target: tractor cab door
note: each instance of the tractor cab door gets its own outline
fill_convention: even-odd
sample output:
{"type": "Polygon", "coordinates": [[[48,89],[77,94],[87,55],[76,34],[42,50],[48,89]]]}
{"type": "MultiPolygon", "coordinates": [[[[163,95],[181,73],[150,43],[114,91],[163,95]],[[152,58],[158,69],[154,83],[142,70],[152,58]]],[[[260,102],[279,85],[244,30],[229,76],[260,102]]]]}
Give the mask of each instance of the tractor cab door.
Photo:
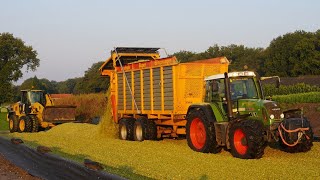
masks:
{"type": "Polygon", "coordinates": [[[225,94],[225,84],[223,79],[214,79],[212,80],[208,80],[206,81],[205,102],[210,103],[211,106],[215,115],[216,120],[219,122],[227,121],[226,115],[227,110],[225,94]]]}

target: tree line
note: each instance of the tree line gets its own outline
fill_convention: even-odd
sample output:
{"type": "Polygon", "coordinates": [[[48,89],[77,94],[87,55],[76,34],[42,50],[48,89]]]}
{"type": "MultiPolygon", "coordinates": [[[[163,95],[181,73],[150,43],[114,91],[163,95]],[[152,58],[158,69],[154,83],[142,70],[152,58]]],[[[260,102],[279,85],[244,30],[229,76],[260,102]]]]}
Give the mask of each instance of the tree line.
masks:
{"type": "Polygon", "coordinates": [[[51,81],[45,78],[39,79],[36,75],[32,78],[27,79],[19,86],[15,86],[16,93],[18,94],[20,90],[31,89],[31,88],[36,89],[40,89],[45,91],[50,94],[79,94],[92,93],[105,92],[109,85],[109,78],[100,76],[99,69],[104,62],[101,61],[93,64],[85,73],[83,77],[72,78],[67,80],[58,82],[56,81],[51,81]]]}
{"type": "Polygon", "coordinates": [[[189,51],[181,51],[173,54],[182,62],[187,62],[201,59],[205,59],[222,56],[226,56],[231,62],[228,70],[233,71],[242,70],[246,69],[258,72],[262,76],[268,76],[277,75],[281,77],[295,77],[303,75],[320,75],[320,29],[315,32],[298,31],[280,36],[272,40],[267,48],[254,48],[246,47],[243,45],[237,45],[233,44],[228,46],[220,46],[216,44],[208,48],[206,51],[198,53],[189,51]]]}
{"type": "MultiPolygon", "coordinates": [[[[230,63],[229,70],[231,71],[250,70],[258,72],[261,76],[266,76],[277,75],[281,77],[294,77],[304,75],[320,75],[320,29],[315,32],[297,31],[279,36],[271,41],[268,47],[264,48],[257,47],[247,47],[243,45],[237,45],[233,44],[226,46],[213,45],[203,52],[195,52],[183,50],[172,54],[181,62],[188,62],[203,59],[208,59],[216,57],[225,56],[229,59],[230,63]]],[[[103,92],[107,89],[109,82],[109,78],[101,77],[98,71],[103,62],[94,63],[85,73],[84,77],[74,78],[59,82],[43,79],[36,77],[30,78],[26,80],[19,86],[13,86],[12,82],[16,81],[23,76],[22,67],[27,67],[27,70],[35,71],[41,62],[37,57],[37,52],[32,47],[27,45],[19,38],[14,37],[11,33],[0,33],[0,104],[4,102],[11,101],[16,97],[20,89],[29,89],[33,86],[36,89],[41,89],[45,90],[49,93],[71,93],[75,94],[103,92]]]]}

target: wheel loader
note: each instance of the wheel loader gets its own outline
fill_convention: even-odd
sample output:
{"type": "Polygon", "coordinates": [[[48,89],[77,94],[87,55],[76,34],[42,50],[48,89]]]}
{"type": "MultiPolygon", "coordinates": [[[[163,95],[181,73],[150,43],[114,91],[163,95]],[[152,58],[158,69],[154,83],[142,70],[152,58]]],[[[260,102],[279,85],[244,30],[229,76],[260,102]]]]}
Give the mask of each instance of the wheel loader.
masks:
{"type": "Polygon", "coordinates": [[[11,133],[16,132],[37,132],[41,129],[49,128],[62,123],[71,122],[75,122],[75,106],[67,106],[63,105],[55,106],[49,94],[47,94],[42,90],[30,90],[21,90],[21,101],[15,103],[9,108],[8,112],[7,119],[9,123],[9,129],[11,133]]]}

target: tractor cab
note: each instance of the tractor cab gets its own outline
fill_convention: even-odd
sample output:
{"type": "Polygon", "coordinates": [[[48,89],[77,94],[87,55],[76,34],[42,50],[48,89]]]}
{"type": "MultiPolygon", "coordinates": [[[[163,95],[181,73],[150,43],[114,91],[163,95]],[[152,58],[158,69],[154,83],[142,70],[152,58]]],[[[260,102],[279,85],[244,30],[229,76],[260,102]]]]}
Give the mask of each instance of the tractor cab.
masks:
{"type": "MultiPolygon", "coordinates": [[[[242,76],[239,76],[239,71],[238,73],[234,73],[230,74],[229,79],[230,77],[230,87],[231,99],[232,101],[236,101],[239,99],[263,99],[260,86],[256,83],[253,72],[245,72],[246,75],[243,74],[242,76]]],[[[225,83],[223,75],[220,74],[218,75],[211,76],[206,79],[206,101],[209,102],[220,101],[224,101],[226,100],[225,89],[225,83]]]]}
{"type": "Polygon", "coordinates": [[[226,78],[224,74],[221,74],[210,76],[205,79],[206,83],[206,91],[205,102],[210,103],[215,113],[221,115],[216,115],[217,121],[222,122],[229,121],[229,117],[235,118],[239,116],[249,116],[250,118],[261,119],[265,125],[273,124],[274,121],[279,121],[284,117],[280,110],[276,102],[265,100],[262,90],[260,82],[255,73],[251,71],[245,71],[243,72],[232,72],[227,74],[226,78]],[[231,98],[227,98],[228,92],[230,97],[231,98]],[[228,110],[231,113],[228,116],[228,110]],[[225,89],[228,88],[228,91],[225,89]]]}

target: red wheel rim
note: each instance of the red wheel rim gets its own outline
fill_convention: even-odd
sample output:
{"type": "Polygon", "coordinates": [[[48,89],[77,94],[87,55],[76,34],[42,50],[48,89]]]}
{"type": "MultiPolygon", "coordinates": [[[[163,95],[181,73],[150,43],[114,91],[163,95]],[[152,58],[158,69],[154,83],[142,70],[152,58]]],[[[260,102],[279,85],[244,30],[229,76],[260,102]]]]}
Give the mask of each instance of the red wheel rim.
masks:
{"type": "Polygon", "coordinates": [[[248,147],[246,139],[244,132],[240,129],[237,129],[234,134],[234,145],[236,150],[239,154],[244,155],[247,151],[248,147]]]}
{"type": "Polygon", "coordinates": [[[206,131],[203,122],[198,118],[196,118],[192,120],[190,127],[190,138],[193,145],[196,149],[200,149],[204,147],[206,140],[206,131]]]}

